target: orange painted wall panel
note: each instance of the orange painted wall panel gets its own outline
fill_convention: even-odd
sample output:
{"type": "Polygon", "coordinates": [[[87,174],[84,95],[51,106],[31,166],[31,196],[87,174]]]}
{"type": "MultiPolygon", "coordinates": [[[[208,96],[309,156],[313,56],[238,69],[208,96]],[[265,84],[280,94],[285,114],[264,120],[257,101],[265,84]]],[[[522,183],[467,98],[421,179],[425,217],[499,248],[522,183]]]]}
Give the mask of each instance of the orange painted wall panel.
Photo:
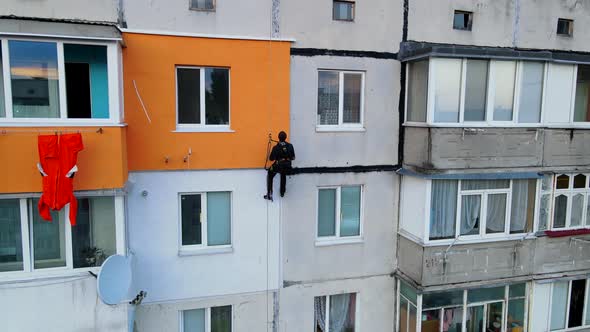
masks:
{"type": "Polygon", "coordinates": [[[130,171],[149,170],[260,168],[264,166],[269,131],[275,138],[280,130],[289,131],[289,96],[290,42],[275,42],[135,34],[125,33],[124,38],[127,47],[123,50],[124,75],[125,118],[128,125],[127,139],[128,145],[128,163],[130,171]],[[230,67],[230,127],[234,132],[228,133],[176,132],[176,92],[175,69],[177,65],[224,67],[230,67]],[[135,90],[134,81],[151,119],[149,123],[135,90]],[[184,160],[190,148],[192,152],[190,159],[184,160]]]}
{"type": "Polygon", "coordinates": [[[122,188],[127,180],[127,164],[125,154],[126,127],[102,127],[103,133],[94,132],[100,127],[88,127],[48,128],[44,127],[40,133],[35,133],[36,128],[0,128],[0,153],[3,161],[0,165],[0,193],[18,193],[41,192],[42,185],[41,177],[36,166],[39,160],[37,142],[38,135],[52,134],[44,131],[57,130],[55,131],[65,130],[69,132],[79,130],[83,137],[84,150],[78,154],[78,166],[79,170],[74,179],[74,190],[93,190],[122,188]]]}

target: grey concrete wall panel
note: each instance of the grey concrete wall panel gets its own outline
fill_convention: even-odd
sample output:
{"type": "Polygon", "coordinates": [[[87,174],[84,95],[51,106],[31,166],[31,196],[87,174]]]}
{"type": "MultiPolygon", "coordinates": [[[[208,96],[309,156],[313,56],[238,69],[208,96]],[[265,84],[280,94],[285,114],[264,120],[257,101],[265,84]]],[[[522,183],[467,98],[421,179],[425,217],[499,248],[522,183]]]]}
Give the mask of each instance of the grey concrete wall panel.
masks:
{"type": "Polygon", "coordinates": [[[101,39],[119,40],[122,38],[119,29],[113,24],[109,25],[97,24],[86,24],[76,23],[54,22],[29,20],[9,19],[0,19],[0,35],[13,35],[17,36],[22,35],[50,35],[54,36],[90,38],[101,39]]]}
{"type": "MultiPolygon", "coordinates": [[[[118,10],[119,0],[30,0],[26,1],[20,0],[3,0],[0,9],[0,16],[10,16],[36,18],[76,20],[98,22],[109,22],[116,23],[118,18],[118,10]]],[[[127,1],[145,4],[144,1],[134,1],[127,1]]]]}
{"type": "MultiPolygon", "coordinates": [[[[189,9],[189,0],[170,1],[166,0],[151,0],[147,1],[127,0],[124,3],[125,17],[129,29],[140,29],[158,31],[239,36],[244,36],[262,38],[269,38],[277,33],[272,30],[279,29],[279,25],[272,23],[276,13],[273,9],[279,10],[272,5],[276,3],[269,0],[216,0],[216,11],[198,11],[189,9]]],[[[281,2],[280,12],[285,12],[281,2]]]]}
{"type": "Polygon", "coordinates": [[[387,0],[355,1],[355,18],[353,22],[339,21],[334,21],[332,17],[333,1],[301,0],[281,0],[281,6],[281,33],[283,37],[292,37],[297,40],[293,47],[353,50],[391,52],[397,52],[402,36],[403,14],[403,0],[387,0]]]}
{"type": "Polygon", "coordinates": [[[540,167],[570,167],[587,166],[590,162],[590,130],[584,129],[512,128],[439,128],[407,127],[405,131],[406,138],[404,142],[404,164],[426,170],[476,169],[497,168],[540,167]]]}
{"type": "Polygon", "coordinates": [[[294,167],[346,166],[363,165],[390,165],[397,164],[398,131],[398,105],[400,64],[395,60],[349,57],[315,56],[291,56],[291,94],[290,109],[291,141],[295,146],[297,158],[294,163],[294,167]],[[364,125],[365,131],[331,132],[317,132],[317,99],[318,69],[331,69],[361,71],[365,71],[364,125]]]}
{"type": "Polygon", "coordinates": [[[425,266],[424,257],[424,247],[402,236],[398,236],[398,245],[397,250],[398,268],[402,273],[418,284],[422,283],[423,267],[425,266]]]}
{"type": "Polygon", "coordinates": [[[575,237],[557,238],[553,238],[545,237],[536,239],[535,250],[534,273],[538,274],[580,270],[586,269],[590,269],[590,236],[573,236],[575,237]]]}

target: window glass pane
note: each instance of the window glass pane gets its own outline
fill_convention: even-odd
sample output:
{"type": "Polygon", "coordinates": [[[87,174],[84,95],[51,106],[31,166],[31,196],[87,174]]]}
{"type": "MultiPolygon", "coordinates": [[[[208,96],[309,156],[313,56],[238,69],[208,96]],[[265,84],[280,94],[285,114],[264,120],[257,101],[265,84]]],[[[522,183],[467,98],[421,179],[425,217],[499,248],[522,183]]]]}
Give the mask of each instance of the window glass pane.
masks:
{"type": "Polygon", "coordinates": [[[191,9],[211,10],[215,9],[213,0],[191,0],[191,9]]]}
{"type": "Polygon", "coordinates": [[[556,189],[568,189],[569,187],[569,176],[567,175],[562,174],[562,175],[557,176],[556,185],[556,189]]]}
{"type": "Polygon", "coordinates": [[[360,117],[361,107],[362,79],[362,74],[344,73],[343,102],[343,123],[360,123],[361,121],[360,117]]]}
{"type": "Polygon", "coordinates": [[[462,196],[461,207],[461,216],[460,235],[475,235],[479,234],[480,225],[481,201],[481,195],[466,195],[462,196]]]}
{"type": "MultiPolygon", "coordinates": [[[[6,116],[5,111],[5,106],[4,87],[4,75],[0,75],[0,118],[6,116]]],[[[4,68],[3,67],[3,55],[1,49],[0,51],[0,69],[4,68]]]]}
{"type": "Polygon", "coordinates": [[[354,20],[353,11],[354,4],[351,2],[338,1],[334,1],[333,6],[333,19],[338,20],[354,20]]]}
{"type": "Polygon", "coordinates": [[[544,69],[544,63],[524,61],[526,62],[522,62],[522,75],[520,85],[520,93],[519,110],[518,123],[536,123],[540,122],[544,69]]]}
{"type": "Polygon", "coordinates": [[[566,226],[567,205],[568,197],[565,195],[558,195],[555,199],[554,215],[553,226],[555,228],[562,228],[566,226]]]}
{"type": "Polygon", "coordinates": [[[505,287],[501,286],[503,287],[485,288],[468,290],[468,297],[467,299],[468,303],[482,302],[496,300],[500,300],[504,299],[505,293],[505,287]]]}
{"type": "Polygon", "coordinates": [[[584,195],[582,194],[575,194],[572,199],[572,207],[570,221],[570,226],[574,227],[583,225],[582,224],[583,213],[584,203],[584,195]]]}
{"type": "Polygon", "coordinates": [[[205,68],[205,100],[206,124],[211,125],[229,125],[229,69],[209,68],[205,68]]]}
{"type": "Polygon", "coordinates": [[[207,194],[207,245],[211,246],[220,245],[227,245],[231,244],[231,196],[230,192],[212,192],[207,194]]]}
{"type": "Polygon", "coordinates": [[[585,323],[583,324],[587,325],[590,325],[590,296],[587,296],[586,301],[586,306],[587,310],[586,314],[585,323]]]}
{"type": "Polygon", "coordinates": [[[341,187],[341,209],[340,236],[356,236],[360,235],[360,214],[361,192],[361,186],[356,186],[352,187],[341,187]]]}
{"type": "Polygon", "coordinates": [[[430,240],[454,238],[456,221],[457,197],[458,184],[457,180],[433,180],[432,185],[430,223],[430,240]]]}
{"type": "Polygon", "coordinates": [[[532,227],[534,218],[535,199],[536,193],[536,180],[513,180],[512,187],[512,203],[511,207],[510,230],[510,234],[518,233],[522,233],[526,231],[530,231],[532,227]]]}
{"type": "Polygon", "coordinates": [[[407,103],[408,111],[408,117],[407,121],[422,122],[426,122],[427,106],[428,84],[428,71],[429,65],[428,61],[409,62],[408,91],[407,90],[408,99],[407,103]]]}
{"type": "Polygon", "coordinates": [[[59,104],[58,77],[57,56],[57,48],[55,43],[22,41],[10,40],[9,45],[13,111],[13,117],[18,118],[56,118],[60,117],[59,104]]]}
{"type": "Polygon", "coordinates": [[[428,310],[422,311],[422,321],[421,325],[422,327],[421,332],[436,332],[440,331],[441,322],[440,319],[440,309],[434,310],[428,310]]]}
{"type": "Polygon", "coordinates": [[[586,279],[572,281],[569,307],[569,311],[568,328],[570,328],[582,326],[583,318],[583,314],[585,301],[586,283],[586,279]]]}
{"type": "Polygon", "coordinates": [[[523,297],[525,296],[526,288],[526,284],[522,283],[524,284],[518,284],[510,285],[509,288],[509,296],[510,298],[519,297],[523,297]]]}
{"type": "Polygon", "coordinates": [[[484,310],[483,306],[475,306],[467,308],[467,314],[466,327],[467,332],[484,332],[483,324],[484,316],[484,310]]]}
{"type": "Polygon", "coordinates": [[[496,189],[506,189],[510,187],[510,180],[461,180],[461,190],[475,190],[496,189]]]}
{"type": "Polygon", "coordinates": [[[197,194],[190,195],[181,195],[181,208],[182,230],[182,245],[193,245],[202,244],[201,211],[201,195],[197,194]]]}
{"type": "Polygon", "coordinates": [[[551,319],[550,330],[559,330],[565,328],[565,319],[567,307],[568,288],[569,282],[557,282],[553,284],[553,287],[551,305],[551,319]]]}
{"type": "Polygon", "coordinates": [[[417,294],[415,290],[404,282],[400,280],[400,293],[411,301],[415,304],[417,303],[417,294]]]}
{"type": "Polygon", "coordinates": [[[232,306],[223,306],[221,307],[211,307],[211,332],[232,332],[232,306]]]}
{"type": "Polygon", "coordinates": [[[551,195],[549,194],[543,194],[541,197],[540,204],[539,221],[539,225],[538,227],[540,231],[548,229],[548,226],[550,218],[551,212],[550,214],[551,204],[551,195]]]}
{"type": "Polygon", "coordinates": [[[586,176],[582,174],[577,174],[579,175],[574,176],[573,183],[573,188],[577,189],[581,189],[586,187],[586,176]]]}
{"type": "Polygon", "coordinates": [[[336,295],[330,296],[329,315],[329,332],[355,332],[356,294],[340,294],[336,295]]]}
{"type": "Polygon", "coordinates": [[[38,209],[38,199],[34,199],[31,206],[32,218],[34,265],[34,269],[39,269],[66,266],[65,250],[65,220],[63,212],[51,211],[52,222],[44,220],[39,214],[38,209]]]}
{"type": "Polygon", "coordinates": [[[487,331],[501,331],[502,327],[503,313],[503,302],[495,302],[497,303],[492,303],[488,305],[487,320],[487,331]]]}
{"type": "Polygon", "coordinates": [[[336,236],[336,189],[319,189],[318,214],[318,236],[336,236]]]}
{"type": "Polygon", "coordinates": [[[461,83],[461,60],[453,59],[436,59],[435,72],[434,111],[434,122],[446,122],[457,123],[459,120],[459,103],[461,83]]]}
{"type": "Polygon", "coordinates": [[[587,200],[586,209],[586,225],[590,225],[590,195],[587,200]]]}
{"type": "Polygon", "coordinates": [[[319,297],[314,297],[314,324],[315,326],[314,330],[322,332],[326,331],[326,296],[319,297]]]}
{"type": "Polygon", "coordinates": [[[489,194],[488,197],[487,206],[486,229],[486,234],[497,233],[503,233],[505,228],[506,214],[506,204],[507,194],[489,194]]]}
{"type": "Polygon", "coordinates": [[[553,186],[552,181],[553,183],[553,175],[544,175],[542,179],[542,185],[541,189],[544,191],[552,190],[553,186]]]}
{"type": "Polygon", "coordinates": [[[11,199],[7,200],[0,200],[0,272],[23,270],[22,236],[21,229],[20,203],[18,199],[11,199]]]}
{"type": "Polygon", "coordinates": [[[468,59],[466,66],[466,79],[465,100],[464,121],[485,121],[488,72],[488,60],[472,60],[468,59]]]}
{"type": "Polygon", "coordinates": [[[72,228],[72,239],[73,263],[75,268],[86,267],[101,266],[106,258],[116,253],[116,233],[114,199],[113,197],[94,197],[92,198],[78,198],[78,204],[77,223],[72,228]]]}
{"type": "Polygon", "coordinates": [[[64,44],[64,57],[65,67],[67,108],[68,118],[100,118],[105,119],[109,118],[108,74],[107,65],[107,46],[87,45],[64,44]]]}
{"type": "Polygon", "coordinates": [[[493,121],[512,121],[513,117],[513,103],[515,80],[516,62],[512,61],[496,61],[493,67],[495,78],[494,89],[495,91],[493,121]]]}
{"type": "Polygon", "coordinates": [[[200,103],[200,69],[190,68],[177,68],[177,90],[178,124],[200,124],[200,119],[201,106],[200,103]]]}
{"type": "Polygon", "coordinates": [[[405,298],[401,297],[400,298],[400,307],[399,318],[400,326],[399,331],[402,332],[408,332],[408,320],[409,316],[408,307],[408,302],[405,298]]]}
{"type": "Polygon", "coordinates": [[[205,318],[205,314],[206,310],[204,309],[197,309],[193,310],[187,310],[183,311],[183,332],[206,332],[205,318]]]}
{"type": "Polygon", "coordinates": [[[409,306],[409,316],[408,327],[407,331],[410,332],[416,332],[417,318],[417,307],[411,304],[409,306]]]}
{"type": "Polygon", "coordinates": [[[432,308],[445,306],[462,305],[463,301],[463,290],[458,291],[436,292],[427,293],[423,294],[423,308],[427,309],[432,308]]]}
{"type": "Polygon", "coordinates": [[[462,327],[463,307],[458,307],[456,308],[445,308],[443,311],[443,321],[442,323],[444,332],[462,332],[462,327]]]}
{"type": "Polygon", "coordinates": [[[339,100],[339,73],[332,71],[319,71],[318,92],[318,124],[323,125],[338,125],[339,100]]]}
{"type": "Polygon", "coordinates": [[[579,64],[578,67],[577,75],[576,92],[575,101],[574,118],[574,122],[586,122],[590,121],[590,65],[583,65],[579,64]]]}
{"type": "Polygon", "coordinates": [[[525,302],[525,299],[519,299],[515,300],[510,300],[508,304],[508,315],[507,320],[508,324],[507,328],[507,332],[522,332],[524,327],[525,302]]]}

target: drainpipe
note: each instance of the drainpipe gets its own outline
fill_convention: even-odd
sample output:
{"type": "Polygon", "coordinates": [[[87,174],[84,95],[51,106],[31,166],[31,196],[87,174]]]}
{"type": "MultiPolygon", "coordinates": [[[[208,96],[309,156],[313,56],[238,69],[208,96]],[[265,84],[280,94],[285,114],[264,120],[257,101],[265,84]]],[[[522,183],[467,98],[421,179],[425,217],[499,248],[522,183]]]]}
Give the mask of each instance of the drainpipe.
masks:
{"type": "Polygon", "coordinates": [[[455,244],[459,237],[457,236],[454,240],[447,248],[444,252],[443,257],[443,275],[446,275],[447,259],[447,255],[449,251],[455,244]]]}

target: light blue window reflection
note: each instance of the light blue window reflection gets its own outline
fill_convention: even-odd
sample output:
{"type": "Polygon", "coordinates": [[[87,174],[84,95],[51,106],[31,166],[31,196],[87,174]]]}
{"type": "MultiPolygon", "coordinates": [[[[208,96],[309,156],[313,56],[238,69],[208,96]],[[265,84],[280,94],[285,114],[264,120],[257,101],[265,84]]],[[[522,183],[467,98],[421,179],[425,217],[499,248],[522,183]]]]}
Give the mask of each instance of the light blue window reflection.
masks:
{"type": "Polygon", "coordinates": [[[207,241],[209,246],[223,245],[227,245],[231,244],[231,196],[230,192],[211,192],[207,194],[207,241]]]}
{"type": "Polygon", "coordinates": [[[360,235],[360,213],[361,191],[361,186],[355,186],[351,187],[341,187],[341,212],[340,235],[343,236],[356,236],[360,235]]]}

